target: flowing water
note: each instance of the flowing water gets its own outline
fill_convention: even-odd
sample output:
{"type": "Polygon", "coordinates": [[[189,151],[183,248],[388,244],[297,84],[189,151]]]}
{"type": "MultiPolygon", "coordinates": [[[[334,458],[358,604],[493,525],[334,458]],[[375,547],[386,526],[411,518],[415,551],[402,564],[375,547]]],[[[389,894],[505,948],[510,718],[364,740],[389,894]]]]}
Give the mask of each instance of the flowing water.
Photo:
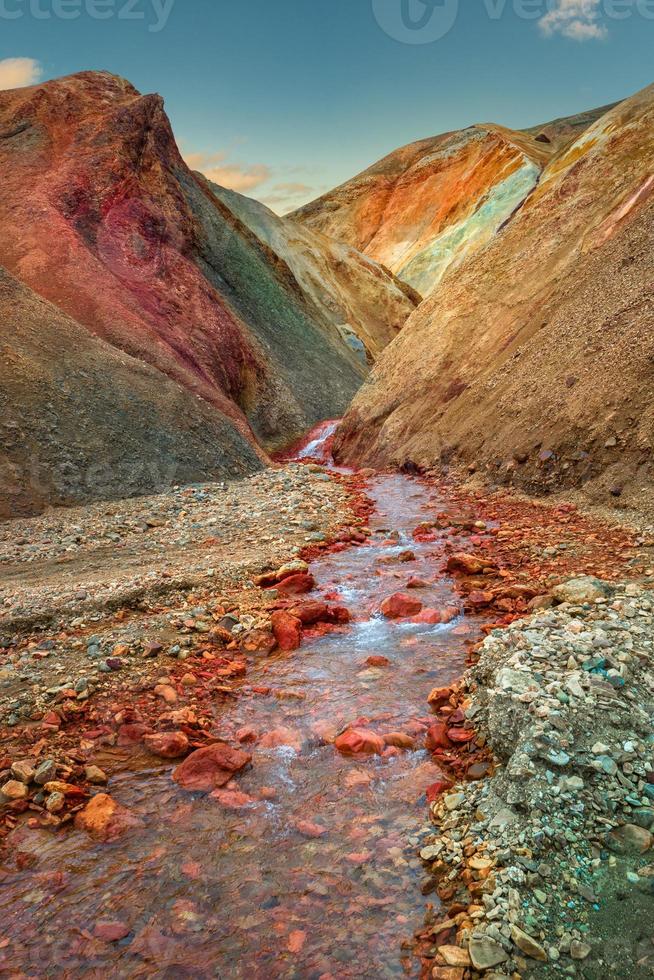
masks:
{"type": "Polygon", "coordinates": [[[229,810],[213,798],[184,792],[170,780],[171,764],[116,754],[110,786],[112,796],[138,813],[145,826],[114,843],[99,845],[76,831],[54,835],[42,830],[21,829],[20,850],[38,854],[38,866],[5,881],[0,891],[0,939],[11,936],[15,972],[0,970],[0,976],[79,977],[361,978],[417,975],[400,946],[422,923],[426,899],[420,894],[421,867],[417,852],[428,821],[425,788],[440,776],[436,765],[424,749],[362,759],[343,758],[325,739],[358,720],[378,732],[419,732],[428,719],[427,696],[432,687],[447,684],[462,674],[465,658],[464,632],[474,639],[478,628],[458,620],[444,627],[387,621],[378,612],[381,601],[416,575],[431,584],[416,593],[426,606],[441,608],[456,602],[450,581],[439,573],[443,542],[415,543],[412,530],[443,507],[418,480],[396,475],[374,478],[370,492],[375,501],[369,544],[324,557],[311,565],[322,593],[343,600],[355,621],[337,632],[307,638],[298,652],[262,659],[250,669],[238,701],[220,710],[225,738],[246,726],[260,734],[278,731],[276,747],[253,746],[253,766],[238,778],[238,788],[252,800],[238,810],[229,810]],[[121,920],[131,931],[121,941],[106,944],[91,937],[97,920],[121,920]],[[417,560],[399,565],[394,559],[409,547],[417,560]],[[390,665],[370,668],[367,658],[382,655],[390,665]]]}

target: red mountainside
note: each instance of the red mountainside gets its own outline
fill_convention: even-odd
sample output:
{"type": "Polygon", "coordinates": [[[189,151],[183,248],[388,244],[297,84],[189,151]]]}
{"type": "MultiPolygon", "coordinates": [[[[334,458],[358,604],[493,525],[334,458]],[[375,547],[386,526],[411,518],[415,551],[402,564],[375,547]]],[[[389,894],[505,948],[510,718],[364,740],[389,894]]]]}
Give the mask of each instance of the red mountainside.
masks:
{"type": "MultiPolygon", "coordinates": [[[[23,291],[19,302],[29,304],[31,321],[43,316],[41,334],[49,338],[57,322],[55,309],[88,334],[107,343],[133,371],[141,363],[140,380],[150,379],[149,405],[156,406],[173,383],[180,416],[213,418],[212,437],[229,422],[230,435],[193,469],[199,478],[252,467],[269,452],[291,442],[317,421],[342,414],[368,370],[355,331],[375,340],[363,344],[371,356],[392,338],[415,306],[416,298],[384,270],[360,256],[354,263],[345,255],[335,271],[355,294],[365,271],[365,293],[373,276],[378,295],[370,321],[360,303],[357,323],[342,331],[312,295],[304,290],[287,262],[246,226],[199,175],[194,175],[182,160],[159,95],[140,95],[128,82],[106,73],[84,73],[30,88],[0,93],[0,160],[3,176],[0,192],[0,263],[9,273],[5,295],[18,289],[11,276],[48,303],[39,305],[23,291]]],[[[0,442],[6,467],[25,468],[23,410],[36,406],[28,369],[23,389],[15,390],[4,421],[15,426],[16,440],[0,442]]],[[[154,441],[161,435],[170,466],[183,462],[172,415],[152,413],[154,441]]],[[[97,442],[60,442],[60,460],[77,455],[84,470],[93,444],[100,455],[106,448],[105,420],[97,416],[97,442]]],[[[34,503],[91,497],[100,491],[82,484],[61,494],[34,494],[34,503]]],[[[31,432],[35,452],[57,455],[56,438],[31,432]]],[[[145,445],[135,438],[134,417],[128,412],[122,418],[137,458],[145,445]]],[[[61,348],[73,375],[78,367],[79,344],[61,348]]],[[[3,342],[11,349],[10,317],[3,316],[3,342]]],[[[135,491],[151,489],[149,482],[137,483],[135,491]]],[[[31,493],[21,495],[26,507],[31,493]]]]}

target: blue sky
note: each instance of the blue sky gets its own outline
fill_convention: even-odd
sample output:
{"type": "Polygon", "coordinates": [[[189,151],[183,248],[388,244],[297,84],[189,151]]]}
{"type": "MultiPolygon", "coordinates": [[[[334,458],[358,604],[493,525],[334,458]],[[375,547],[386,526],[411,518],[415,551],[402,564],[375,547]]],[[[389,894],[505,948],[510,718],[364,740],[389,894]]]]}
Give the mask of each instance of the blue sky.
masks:
{"type": "Polygon", "coordinates": [[[198,168],[284,212],[350,177],[399,145],[481,120],[521,127],[617,100],[653,82],[654,0],[451,0],[0,0],[0,88],[88,69],[106,69],[129,78],[141,91],[162,93],[182,150],[198,168]]]}

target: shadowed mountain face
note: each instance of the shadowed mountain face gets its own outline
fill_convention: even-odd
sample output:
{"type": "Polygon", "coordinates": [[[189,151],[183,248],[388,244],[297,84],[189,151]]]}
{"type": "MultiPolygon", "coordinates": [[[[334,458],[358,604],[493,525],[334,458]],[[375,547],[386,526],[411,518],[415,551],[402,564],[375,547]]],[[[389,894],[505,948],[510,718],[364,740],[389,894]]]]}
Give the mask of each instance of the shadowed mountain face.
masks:
{"type": "Polygon", "coordinates": [[[336,441],[342,458],[378,462],[413,462],[429,465],[456,458],[478,467],[487,466],[495,479],[511,479],[532,490],[577,484],[601,475],[619,485],[651,477],[654,420],[651,397],[654,380],[651,345],[654,326],[652,236],[654,225],[654,85],[609,111],[554,157],[521,208],[487,246],[448,274],[380,359],[369,381],[356,398],[336,441]]]}
{"type": "Polygon", "coordinates": [[[424,295],[429,295],[448,271],[487,244],[535,187],[542,171],[552,158],[606,110],[598,110],[555,121],[520,133],[495,125],[478,125],[413,143],[392,153],[356,177],[297,211],[293,217],[313,230],[319,230],[362,251],[384,265],[424,295]]]}
{"type": "MultiPolygon", "coordinates": [[[[217,423],[229,418],[233,431],[224,444],[225,462],[241,467],[233,447],[249,442],[248,459],[256,462],[263,453],[290,443],[316,422],[342,413],[368,371],[356,333],[374,354],[397,332],[416,302],[383,269],[345,250],[337,263],[327,242],[333,282],[325,284],[321,302],[301,284],[282,255],[256,236],[220,199],[205,180],[191,172],[180,157],[160,96],[139,94],[128,82],[105,73],[85,73],[38,86],[0,93],[0,157],[3,179],[0,189],[0,265],[92,335],[154,369],[153,379],[163,377],[179,385],[179,398],[190,413],[215,410],[217,423]],[[341,314],[350,331],[337,328],[342,293],[370,294],[373,279],[377,288],[375,300],[341,314]],[[330,301],[338,315],[327,315],[330,301]]],[[[32,395],[27,375],[26,386],[17,396],[29,406],[32,395]]],[[[78,353],[74,347],[66,352],[73,371],[78,353]]],[[[5,342],[11,342],[6,319],[2,329],[5,342]]],[[[317,264],[324,262],[316,241],[317,264]]]]}
{"type": "Polygon", "coordinates": [[[263,467],[262,454],[232,422],[204,400],[191,397],[185,389],[152,366],[123,353],[95,336],[0,268],[0,309],[3,315],[0,342],[0,518],[32,513],[50,504],[129,496],[213,477],[232,479],[263,467]]]}

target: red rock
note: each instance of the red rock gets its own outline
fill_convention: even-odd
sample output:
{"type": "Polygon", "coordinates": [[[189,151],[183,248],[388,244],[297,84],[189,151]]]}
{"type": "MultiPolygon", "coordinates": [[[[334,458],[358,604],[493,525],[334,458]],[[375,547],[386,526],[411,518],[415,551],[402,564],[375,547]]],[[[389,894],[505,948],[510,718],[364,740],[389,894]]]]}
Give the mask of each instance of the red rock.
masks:
{"type": "Polygon", "coordinates": [[[435,802],[441,795],[452,787],[453,783],[450,781],[442,779],[435,782],[428,786],[426,790],[427,801],[430,803],[435,802]]]}
{"type": "Polygon", "coordinates": [[[380,668],[383,667],[387,667],[391,665],[391,661],[383,656],[378,656],[374,655],[367,658],[366,662],[365,662],[367,666],[380,668]]]}
{"type": "Polygon", "coordinates": [[[346,624],[350,622],[352,618],[350,611],[345,606],[338,605],[330,607],[330,613],[331,621],[337,624],[346,624]]]}
{"type": "Polygon", "coordinates": [[[289,652],[299,648],[302,638],[302,626],[301,621],[297,618],[284,611],[277,611],[272,614],[271,621],[274,635],[280,650],[285,652],[289,652]]]}
{"type": "Polygon", "coordinates": [[[351,620],[351,614],[345,606],[329,605],[325,602],[317,601],[313,602],[309,601],[296,606],[288,610],[289,614],[299,619],[304,626],[313,626],[319,623],[345,624],[351,620]]]}
{"type": "Polygon", "coordinates": [[[401,593],[396,593],[383,601],[381,607],[381,611],[386,618],[395,619],[417,615],[422,610],[422,602],[411,596],[401,593]]]}
{"type": "Polygon", "coordinates": [[[289,952],[296,954],[302,950],[307,938],[307,932],[300,930],[293,930],[289,935],[287,944],[287,948],[289,952]]]}
{"type": "Polygon", "coordinates": [[[57,713],[50,711],[45,714],[41,721],[42,727],[55,728],[60,728],[61,724],[61,717],[57,713]]]}
{"type": "Polygon", "coordinates": [[[278,592],[284,595],[300,595],[311,591],[315,588],[316,584],[314,577],[309,573],[298,573],[290,576],[284,579],[275,586],[278,592]]]}
{"type": "Polygon", "coordinates": [[[240,810],[255,802],[252,797],[240,791],[219,788],[210,793],[210,797],[218,801],[225,808],[231,810],[240,810]]]}
{"type": "Polygon", "coordinates": [[[347,755],[372,754],[382,754],[386,747],[384,739],[376,733],[360,729],[349,729],[337,737],[334,742],[336,749],[343,754],[347,755]]]}
{"type": "Polygon", "coordinates": [[[328,830],[324,826],[304,820],[299,820],[294,823],[295,827],[299,833],[306,837],[316,839],[321,837],[328,833],[328,830]]]}
{"type": "Polygon", "coordinates": [[[189,746],[189,741],[187,736],[181,731],[176,732],[160,733],[145,735],[143,740],[147,749],[153,754],[166,759],[173,759],[182,757],[188,752],[189,746]]]}
{"type": "Polygon", "coordinates": [[[263,653],[268,654],[272,652],[276,646],[276,642],[274,634],[267,630],[251,630],[240,642],[240,646],[243,651],[249,653],[263,653]]]}
{"type": "Polygon", "coordinates": [[[368,862],[372,856],[372,852],[369,851],[350,853],[346,855],[346,859],[351,863],[357,865],[361,865],[368,862]]]}
{"type": "Polygon", "coordinates": [[[467,596],[466,601],[468,605],[478,609],[486,608],[492,604],[494,599],[494,595],[492,592],[474,591],[467,596]]]}
{"type": "Polygon", "coordinates": [[[104,942],[117,942],[127,937],[131,931],[130,927],[125,923],[118,921],[101,921],[95,924],[93,932],[94,938],[104,942]]]}
{"type": "Polygon", "coordinates": [[[461,728],[449,728],[447,732],[448,738],[453,742],[464,744],[471,741],[475,738],[475,731],[461,728]]]}
{"type": "Polygon", "coordinates": [[[430,693],[428,697],[428,703],[434,707],[437,707],[448,702],[453,693],[453,687],[442,687],[440,688],[434,688],[430,693]]]}
{"type": "Polygon", "coordinates": [[[424,580],[417,577],[413,577],[408,580],[406,588],[411,589],[421,589],[429,587],[429,583],[424,580]]]}
{"type": "Polygon", "coordinates": [[[317,602],[306,602],[300,605],[294,607],[290,610],[290,614],[299,619],[303,626],[311,626],[321,622],[325,622],[329,621],[329,605],[325,602],[317,602]]]}
{"type": "Polygon", "coordinates": [[[145,735],[151,733],[151,728],[143,723],[135,722],[121,725],[118,730],[118,745],[123,746],[138,743],[142,741],[145,735]]]}
{"type": "Polygon", "coordinates": [[[390,733],[385,733],[382,737],[386,745],[395,747],[399,749],[413,750],[415,747],[415,741],[411,736],[401,732],[392,732],[390,733]]]}
{"type": "Polygon", "coordinates": [[[438,625],[442,622],[442,616],[440,611],[432,608],[428,608],[423,610],[417,615],[411,618],[414,623],[438,625]]]}
{"type": "Polygon", "coordinates": [[[142,826],[141,821],[125,807],[119,804],[110,796],[104,793],[99,793],[91,799],[84,809],[75,815],[75,827],[85,832],[98,841],[105,842],[113,841],[133,829],[142,826]]]}
{"type": "Polygon", "coordinates": [[[437,722],[429,726],[426,739],[426,745],[429,751],[433,751],[439,748],[450,748],[451,744],[447,732],[447,726],[441,722],[437,722]]]}
{"type": "Polygon", "coordinates": [[[175,704],[178,699],[177,691],[169,684],[157,684],[154,688],[155,695],[163,699],[168,704],[175,704]]]}
{"type": "Polygon", "coordinates": [[[259,739],[259,748],[274,748],[282,746],[293,747],[297,752],[302,748],[303,740],[301,733],[297,730],[284,727],[280,727],[265,734],[259,739]]]}
{"type": "Polygon", "coordinates": [[[491,569],[494,567],[492,562],[485,560],[473,555],[464,553],[458,553],[453,555],[448,559],[447,566],[447,571],[453,573],[460,573],[468,575],[474,575],[483,574],[486,569],[491,569]]]}
{"type": "Polygon", "coordinates": [[[182,762],[173,772],[173,780],[184,789],[191,791],[208,792],[225,785],[232,777],[234,773],[240,771],[251,762],[251,755],[240,750],[232,748],[224,743],[218,743],[195,751],[182,762]]]}

